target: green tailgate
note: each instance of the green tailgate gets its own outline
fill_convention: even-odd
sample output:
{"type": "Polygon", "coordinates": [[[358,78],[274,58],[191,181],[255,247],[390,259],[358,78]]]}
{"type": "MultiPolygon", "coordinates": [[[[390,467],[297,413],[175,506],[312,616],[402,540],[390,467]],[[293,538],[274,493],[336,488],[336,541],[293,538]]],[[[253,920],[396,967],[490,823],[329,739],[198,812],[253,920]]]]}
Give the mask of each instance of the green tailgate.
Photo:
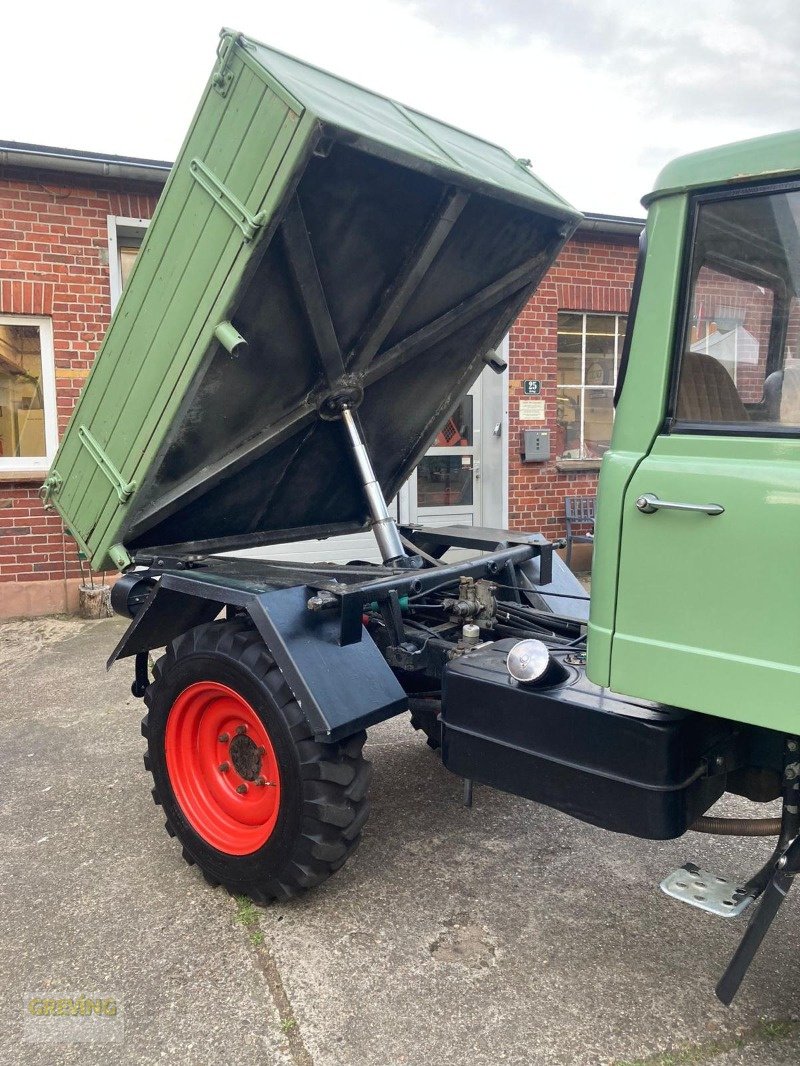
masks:
{"type": "Polygon", "coordinates": [[[228,548],[362,529],[368,517],[360,484],[343,460],[343,436],[327,415],[326,398],[344,392],[353,398],[383,491],[391,498],[413,468],[577,223],[579,215],[521,163],[499,148],[233,33],[223,30],[216,66],[43,490],[97,568],[126,566],[136,551],[180,546],[184,550],[228,548]],[[239,330],[248,344],[232,354],[225,339],[239,330]]]}

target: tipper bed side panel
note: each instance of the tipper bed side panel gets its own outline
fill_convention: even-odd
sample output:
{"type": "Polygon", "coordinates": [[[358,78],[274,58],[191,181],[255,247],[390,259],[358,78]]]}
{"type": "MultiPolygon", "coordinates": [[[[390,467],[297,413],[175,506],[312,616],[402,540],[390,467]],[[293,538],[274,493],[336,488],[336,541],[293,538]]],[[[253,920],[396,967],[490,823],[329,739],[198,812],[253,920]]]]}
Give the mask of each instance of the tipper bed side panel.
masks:
{"type": "Polygon", "coordinates": [[[87,429],[124,482],[136,486],[170,424],[169,409],[188,389],[207,343],[197,342],[225,317],[220,298],[232,270],[242,271],[259,242],[245,241],[242,229],[193,175],[191,164],[197,158],[254,215],[260,210],[280,168],[284,172],[303,147],[297,144],[300,109],[295,110],[236,56],[228,63],[234,77],[226,98],[209,86],[204,96],[186,142],[163,193],[131,277],[62,443],[55,467],[63,485],[53,501],[68,525],[90,552],[95,568],[110,563],[104,550],[113,540],[128,506],[84,443],[87,429]]]}

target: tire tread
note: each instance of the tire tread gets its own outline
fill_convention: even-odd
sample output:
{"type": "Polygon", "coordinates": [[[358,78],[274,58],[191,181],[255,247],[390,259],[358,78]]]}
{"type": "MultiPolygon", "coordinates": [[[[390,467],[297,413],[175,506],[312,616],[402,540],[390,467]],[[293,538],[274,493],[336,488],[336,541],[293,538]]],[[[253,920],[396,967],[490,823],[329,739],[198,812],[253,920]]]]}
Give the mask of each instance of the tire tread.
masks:
{"type": "MultiPolygon", "coordinates": [[[[143,696],[148,712],[141,721],[142,736],[148,741],[148,750],[144,757],[145,769],[151,772],[154,761],[149,725],[159,688],[166,683],[171,670],[179,660],[194,653],[213,654],[235,661],[268,689],[278,707],[299,756],[302,793],[302,815],[300,832],[282,869],[266,872],[262,881],[244,886],[221,879],[218,871],[205,871],[200,857],[193,853],[189,844],[180,840],[182,857],[190,865],[197,864],[209,885],[220,885],[233,895],[246,895],[257,904],[288,899],[323,882],[342,866],[358,845],[370,809],[367,794],[372,769],[361,753],[367,736],[364,730],[333,745],[313,740],[313,733],[300,707],[257,630],[246,618],[202,624],[174,639],[154,665],[152,682],[143,696]]],[[[165,827],[170,836],[176,836],[176,829],[168,820],[165,827]]],[[[151,790],[156,804],[162,805],[156,787],[151,790]]]]}

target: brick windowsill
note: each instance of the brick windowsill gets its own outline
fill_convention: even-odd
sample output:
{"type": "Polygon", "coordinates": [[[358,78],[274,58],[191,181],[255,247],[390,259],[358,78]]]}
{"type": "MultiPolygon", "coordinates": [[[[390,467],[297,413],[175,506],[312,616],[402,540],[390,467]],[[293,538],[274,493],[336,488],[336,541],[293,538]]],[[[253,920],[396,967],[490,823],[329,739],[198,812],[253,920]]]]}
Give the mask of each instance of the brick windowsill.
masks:
{"type": "Polygon", "coordinates": [[[601,460],[597,459],[556,459],[556,468],[561,472],[567,473],[598,472],[601,466],[601,460]]]}

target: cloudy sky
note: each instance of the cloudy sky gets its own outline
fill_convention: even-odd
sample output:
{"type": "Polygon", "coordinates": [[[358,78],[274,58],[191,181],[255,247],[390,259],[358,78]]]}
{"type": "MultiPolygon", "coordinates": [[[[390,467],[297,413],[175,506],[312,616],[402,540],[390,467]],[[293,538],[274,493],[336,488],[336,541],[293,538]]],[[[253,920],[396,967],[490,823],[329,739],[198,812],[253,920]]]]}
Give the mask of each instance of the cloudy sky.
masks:
{"type": "Polygon", "coordinates": [[[3,91],[0,100],[0,138],[173,160],[214,59],[217,31],[225,24],[499,143],[533,162],[533,169],[581,209],[622,214],[641,214],[638,202],[663,163],[679,153],[800,125],[800,3],[796,0],[294,0],[219,0],[142,0],[126,5],[90,0],[46,8],[30,0],[4,9],[3,91]]]}

